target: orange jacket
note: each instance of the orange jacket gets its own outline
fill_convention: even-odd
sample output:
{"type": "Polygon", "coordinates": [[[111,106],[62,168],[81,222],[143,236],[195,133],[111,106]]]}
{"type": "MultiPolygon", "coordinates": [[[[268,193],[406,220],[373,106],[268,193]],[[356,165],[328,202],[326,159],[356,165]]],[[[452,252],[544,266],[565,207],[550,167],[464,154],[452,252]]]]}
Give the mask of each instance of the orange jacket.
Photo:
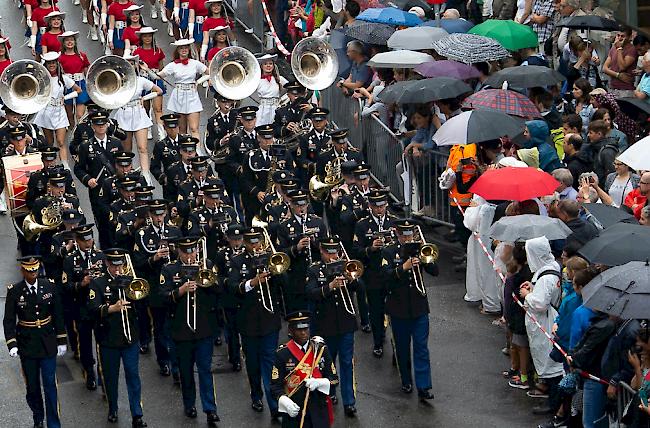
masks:
{"type": "MultiPolygon", "coordinates": [[[[477,152],[477,148],[476,144],[470,144],[466,145],[455,145],[450,149],[450,153],[446,167],[455,171],[462,158],[472,158],[476,159],[477,152]]],[[[450,205],[457,206],[454,197],[458,201],[458,205],[464,207],[469,206],[472,197],[472,193],[460,193],[457,189],[457,180],[449,190],[450,205]]],[[[462,174],[462,181],[465,182],[469,181],[476,173],[476,168],[474,164],[463,165],[462,174]]]]}

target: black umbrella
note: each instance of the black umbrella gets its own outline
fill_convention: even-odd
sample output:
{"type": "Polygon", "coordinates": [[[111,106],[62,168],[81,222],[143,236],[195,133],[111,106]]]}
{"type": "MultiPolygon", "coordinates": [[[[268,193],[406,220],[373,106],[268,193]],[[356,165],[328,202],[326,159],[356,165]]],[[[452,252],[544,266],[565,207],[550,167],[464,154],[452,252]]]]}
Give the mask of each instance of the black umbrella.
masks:
{"type": "Polygon", "coordinates": [[[346,78],[348,77],[351,66],[351,62],[347,55],[347,43],[353,39],[345,35],[343,31],[339,29],[331,31],[330,38],[330,43],[337,55],[339,67],[338,76],[346,78]]]}
{"type": "Polygon", "coordinates": [[[633,261],[644,261],[649,257],[650,239],[650,227],[623,223],[618,223],[602,231],[598,237],[586,243],[578,252],[583,257],[593,264],[602,264],[608,266],[615,266],[624,264],[633,261]]]}
{"type": "Polygon", "coordinates": [[[423,103],[443,99],[453,98],[465,93],[472,91],[471,87],[462,81],[457,79],[446,77],[435,77],[426,79],[411,81],[402,81],[389,86],[378,95],[378,101],[385,103],[397,103],[401,104],[408,103],[423,103]]]}
{"type": "Polygon", "coordinates": [[[585,30],[619,31],[621,27],[616,21],[606,18],[594,15],[584,15],[582,16],[575,16],[563,18],[556,25],[560,27],[564,27],[572,29],[585,30]]]}
{"type": "Polygon", "coordinates": [[[649,115],[650,115],[650,104],[644,100],[639,99],[631,97],[630,98],[626,97],[627,98],[620,98],[616,99],[619,106],[623,112],[629,115],[635,115],[639,110],[649,115]]]}
{"type": "Polygon", "coordinates": [[[595,220],[602,226],[601,229],[607,228],[621,222],[634,224],[638,224],[638,222],[634,216],[623,210],[610,205],[595,203],[588,203],[583,205],[587,212],[592,215],[595,220]]]}
{"type": "Polygon", "coordinates": [[[386,45],[388,40],[392,34],[396,31],[396,27],[387,24],[363,21],[357,21],[348,27],[344,31],[347,36],[361,41],[365,43],[377,45],[386,45]]]}
{"type": "Polygon", "coordinates": [[[524,66],[510,67],[499,71],[488,77],[485,83],[494,88],[501,88],[504,82],[507,81],[510,87],[523,88],[540,87],[554,85],[567,79],[562,74],[555,70],[548,67],[531,65],[532,66],[524,66]]]}

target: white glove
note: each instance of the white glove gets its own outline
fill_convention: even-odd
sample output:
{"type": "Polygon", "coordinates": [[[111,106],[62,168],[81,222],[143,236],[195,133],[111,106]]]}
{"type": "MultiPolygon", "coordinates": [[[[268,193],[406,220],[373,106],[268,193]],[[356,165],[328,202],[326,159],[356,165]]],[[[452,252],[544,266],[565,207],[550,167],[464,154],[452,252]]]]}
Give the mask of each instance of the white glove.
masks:
{"type": "Polygon", "coordinates": [[[9,350],[9,355],[13,358],[17,357],[18,355],[18,348],[16,347],[14,347],[9,350]]]}
{"type": "Polygon", "coordinates": [[[210,75],[203,75],[196,81],[196,85],[200,85],[210,80],[210,75]]]}
{"type": "Polygon", "coordinates": [[[278,411],[284,413],[288,414],[292,418],[297,416],[300,411],[300,407],[291,399],[285,395],[281,395],[278,401],[278,411]]]}
{"type": "Polygon", "coordinates": [[[188,38],[193,38],[194,36],[194,28],[195,24],[193,23],[188,23],[188,38]]]}
{"type": "Polygon", "coordinates": [[[36,35],[32,35],[31,34],[30,39],[28,46],[31,48],[35,48],[36,46],[36,41],[37,37],[36,35]]]}
{"type": "Polygon", "coordinates": [[[172,16],[175,20],[176,19],[180,18],[180,8],[178,7],[174,7],[173,9],[172,16]]]}
{"type": "Polygon", "coordinates": [[[26,20],[27,27],[31,29],[32,27],[32,22],[31,17],[28,17],[26,20]]]}
{"type": "Polygon", "coordinates": [[[200,59],[207,59],[206,56],[208,50],[208,46],[207,44],[203,44],[201,45],[200,54],[200,59]]]}
{"type": "Polygon", "coordinates": [[[129,47],[128,49],[124,49],[123,57],[124,56],[130,56],[131,54],[131,50],[129,47]]]}
{"type": "Polygon", "coordinates": [[[157,92],[151,92],[142,97],[142,101],[146,101],[151,100],[155,98],[159,95],[157,92]]]}
{"type": "Polygon", "coordinates": [[[451,168],[447,168],[438,178],[438,185],[441,190],[447,190],[454,186],[453,185],[456,179],[456,173],[451,168]]]}
{"type": "Polygon", "coordinates": [[[67,345],[58,345],[57,348],[57,356],[63,356],[66,354],[67,350],[67,345]]]}
{"type": "Polygon", "coordinates": [[[64,100],[69,100],[77,98],[79,94],[75,91],[72,92],[64,96],[64,100]]]}
{"type": "Polygon", "coordinates": [[[305,381],[305,386],[309,388],[312,392],[317,390],[329,396],[330,384],[329,379],[323,378],[307,378],[305,381]]]}

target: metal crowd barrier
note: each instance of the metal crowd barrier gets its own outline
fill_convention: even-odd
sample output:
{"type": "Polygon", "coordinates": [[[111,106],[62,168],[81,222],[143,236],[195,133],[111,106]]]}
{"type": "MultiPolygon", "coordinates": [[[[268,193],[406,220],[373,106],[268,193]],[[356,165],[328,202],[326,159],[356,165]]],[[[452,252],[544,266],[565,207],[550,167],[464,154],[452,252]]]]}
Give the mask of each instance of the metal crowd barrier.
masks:
{"type": "MultiPolygon", "coordinates": [[[[617,411],[616,420],[614,424],[616,428],[624,427],[626,425],[622,423],[623,414],[624,415],[627,408],[630,404],[638,392],[635,390],[625,382],[619,382],[617,392],[617,411]]],[[[632,409],[632,411],[636,411],[639,409],[632,409]]]]}
{"type": "Polygon", "coordinates": [[[321,92],[321,106],[330,110],[330,119],[337,127],[350,129],[349,138],[352,144],[361,151],[371,167],[373,178],[382,185],[390,187],[391,193],[396,200],[404,203],[408,215],[414,215],[436,223],[453,226],[447,191],[440,190],[437,185],[437,178],[445,170],[448,154],[441,151],[430,151],[417,158],[403,156],[404,143],[379,119],[373,115],[361,117],[361,104],[355,99],[346,96],[335,86],[321,92]]]}

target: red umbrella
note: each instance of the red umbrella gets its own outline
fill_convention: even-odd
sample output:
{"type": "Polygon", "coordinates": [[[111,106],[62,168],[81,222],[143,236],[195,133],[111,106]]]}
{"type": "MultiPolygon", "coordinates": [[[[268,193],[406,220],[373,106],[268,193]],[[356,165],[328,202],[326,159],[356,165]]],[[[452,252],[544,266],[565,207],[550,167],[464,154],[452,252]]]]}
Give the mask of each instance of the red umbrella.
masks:
{"type": "Polygon", "coordinates": [[[477,109],[497,111],[511,115],[529,119],[536,118],[541,118],[540,112],[528,98],[521,94],[512,90],[496,89],[484,89],[473,94],[466,98],[462,104],[462,108],[469,109],[477,109]]]}
{"type": "Polygon", "coordinates": [[[470,192],[475,193],[487,200],[507,200],[522,201],[534,198],[553,194],[560,184],[552,175],[538,169],[531,167],[522,168],[508,167],[495,169],[488,170],[480,176],[477,180],[470,188],[470,192]]]}

